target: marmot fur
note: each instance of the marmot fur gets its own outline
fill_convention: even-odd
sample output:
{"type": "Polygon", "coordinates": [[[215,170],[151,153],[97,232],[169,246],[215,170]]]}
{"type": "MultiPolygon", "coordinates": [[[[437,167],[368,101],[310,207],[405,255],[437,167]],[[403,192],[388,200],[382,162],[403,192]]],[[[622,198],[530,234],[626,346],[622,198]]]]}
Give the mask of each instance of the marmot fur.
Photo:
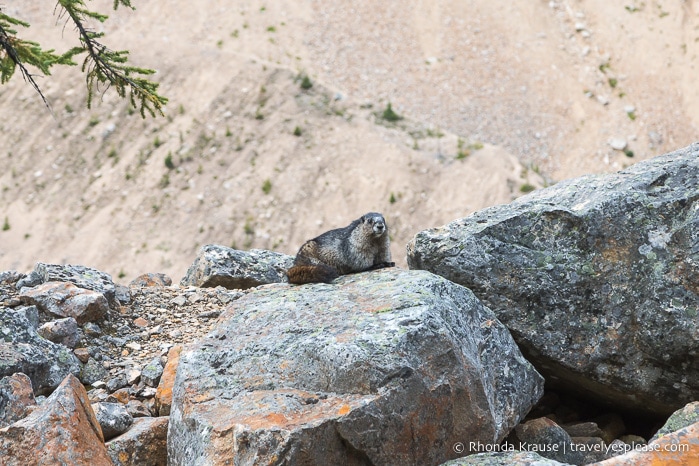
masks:
{"type": "Polygon", "coordinates": [[[329,283],[341,275],[396,266],[391,260],[389,232],[384,217],[379,213],[372,212],[364,215],[346,227],[328,231],[315,238],[304,243],[298,251],[293,266],[287,270],[287,275],[290,283],[294,284],[315,283],[322,282],[329,283]]]}

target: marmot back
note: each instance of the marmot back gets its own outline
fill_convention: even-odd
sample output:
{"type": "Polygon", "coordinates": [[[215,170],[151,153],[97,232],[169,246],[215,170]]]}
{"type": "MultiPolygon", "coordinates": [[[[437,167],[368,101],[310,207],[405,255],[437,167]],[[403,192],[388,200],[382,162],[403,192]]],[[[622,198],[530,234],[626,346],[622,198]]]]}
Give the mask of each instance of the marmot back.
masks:
{"type": "Polygon", "coordinates": [[[293,265],[287,272],[290,283],[299,284],[321,282],[329,283],[336,278],[341,275],[395,266],[391,261],[390,242],[387,225],[383,216],[379,213],[372,212],[364,215],[346,227],[328,231],[302,245],[298,252],[293,265]]]}

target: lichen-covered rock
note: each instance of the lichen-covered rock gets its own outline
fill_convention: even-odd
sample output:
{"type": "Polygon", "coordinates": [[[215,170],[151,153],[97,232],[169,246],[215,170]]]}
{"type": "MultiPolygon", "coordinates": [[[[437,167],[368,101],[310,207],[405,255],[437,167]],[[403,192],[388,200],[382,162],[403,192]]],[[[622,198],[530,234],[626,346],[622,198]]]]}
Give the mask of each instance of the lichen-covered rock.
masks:
{"type": "Polygon", "coordinates": [[[527,195],[508,205],[494,206],[442,227],[418,233],[408,246],[408,262],[411,268],[428,270],[472,289],[512,332],[524,353],[553,386],[558,386],[634,411],[666,415],[699,396],[699,327],[696,322],[699,311],[699,143],[688,148],[640,163],[618,173],[572,179],[527,195]]]}
{"type": "Polygon", "coordinates": [[[466,289],[429,273],[389,269],[341,277],[336,283],[291,287],[280,285],[261,288],[235,301],[220,317],[218,327],[205,338],[181,351],[174,389],[168,437],[168,460],[170,465],[243,464],[436,464],[457,456],[452,447],[456,442],[479,441],[485,443],[500,442],[541,396],[544,382],[520,353],[506,328],[466,289]]]}
{"type": "Polygon", "coordinates": [[[5,466],[53,465],[58,464],[76,466],[112,465],[112,461],[107,453],[100,427],[91,408],[85,389],[75,377],[68,375],[55,391],[27,417],[7,427],[0,429],[0,462],[5,466]]]}
{"type": "Polygon", "coordinates": [[[114,392],[118,390],[127,386],[128,382],[125,374],[122,373],[106,381],[107,388],[110,392],[114,392]]]}
{"type": "Polygon", "coordinates": [[[124,405],[120,403],[98,402],[91,405],[98,422],[101,427],[105,440],[109,440],[127,431],[133,422],[133,418],[124,405]]]}
{"type": "Polygon", "coordinates": [[[669,417],[665,423],[655,434],[650,441],[654,441],[666,435],[699,422],[699,402],[695,401],[686,405],[682,408],[676,411],[669,417]]]}
{"type": "Polygon", "coordinates": [[[100,362],[94,359],[90,358],[84,365],[80,373],[80,378],[81,382],[87,385],[91,385],[99,381],[106,382],[106,380],[109,376],[109,373],[100,362]]]}
{"type": "Polygon", "coordinates": [[[73,317],[78,324],[83,324],[101,319],[107,314],[109,307],[108,301],[101,293],[78,287],[72,283],[50,281],[31,288],[22,288],[19,296],[23,303],[37,306],[42,311],[62,318],[73,317]]]}
{"type": "Polygon", "coordinates": [[[26,417],[36,406],[36,402],[34,396],[30,378],[26,374],[20,373],[16,373],[10,376],[0,378],[0,429],[26,417]]]}
{"type": "Polygon", "coordinates": [[[222,286],[229,289],[245,289],[271,283],[287,282],[286,271],[292,264],[294,257],[270,251],[254,249],[247,252],[216,245],[205,245],[200,250],[197,257],[184,276],[181,281],[181,285],[186,286],[211,287],[222,286]]]}
{"type": "Polygon", "coordinates": [[[167,441],[168,417],[158,417],[156,418],[141,418],[135,419],[132,426],[123,434],[109,441],[106,445],[111,458],[115,466],[167,466],[167,441]]]}
{"type": "Polygon", "coordinates": [[[31,380],[35,394],[44,394],[49,393],[59,385],[68,374],[79,375],[81,367],[80,362],[70,349],[62,345],[53,343],[39,336],[37,332],[38,322],[38,311],[36,307],[31,306],[14,309],[6,308],[0,308],[0,376],[10,376],[18,371],[27,375],[31,380]]]}
{"type": "Polygon", "coordinates": [[[160,358],[158,357],[150,361],[143,369],[141,373],[141,381],[146,385],[150,387],[157,387],[161,377],[163,373],[163,367],[160,363],[160,358]]]}
{"type": "Polygon", "coordinates": [[[665,435],[651,442],[646,446],[641,446],[629,452],[588,466],[627,466],[650,465],[675,466],[685,466],[698,464],[699,454],[699,423],[695,423],[679,430],[665,435]]]}

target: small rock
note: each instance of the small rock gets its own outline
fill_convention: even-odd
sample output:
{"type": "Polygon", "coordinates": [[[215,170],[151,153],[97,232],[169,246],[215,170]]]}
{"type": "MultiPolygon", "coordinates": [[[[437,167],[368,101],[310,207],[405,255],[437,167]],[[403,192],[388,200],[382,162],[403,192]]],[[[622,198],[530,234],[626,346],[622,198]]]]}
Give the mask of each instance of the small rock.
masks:
{"type": "Polygon", "coordinates": [[[105,368],[99,362],[94,359],[89,359],[83,367],[80,375],[80,379],[83,384],[88,385],[92,385],[94,388],[97,381],[103,381],[107,379],[109,375],[105,368]]]}
{"type": "Polygon", "coordinates": [[[115,392],[120,389],[127,386],[129,384],[124,374],[120,374],[113,378],[112,378],[107,381],[107,387],[110,392],[115,392]]]}
{"type": "Polygon", "coordinates": [[[20,299],[13,297],[8,299],[0,300],[0,306],[8,307],[9,308],[16,307],[22,304],[20,299]]]}
{"type": "Polygon", "coordinates": [[[182,286],[194,285],[200,287],[212,287],[223,286],[229,289],[245,289],[271,283],[281,283],[287,281],[286,270],[293,264],[294,257],[270,251],[254,249],[247,251],[242,251],[217,245],[205,245],[199,251],[197,257],[180,282],[182,286]]]}
{"type": "Polygon", "coordinates": [[[125,345],[125,346],[130,349],[135,351],[139,351],[143,348],[142,347],[139,343],[134,342],[130,342],[125,345]]]}
{"type": "Polygon", "coordinates": [[[602,431],[595,422],[581,422],[579,423],[569,424],[561,426],[571,437],[601,437],[602,431]]]}
{"type": "Polygon", "coordinates": [[[84,363],[88,363],[87,362],[90,357],[89,351],[86,347],[83,347],[79,348],[74,348],[73,352],[80,362],[84,363]]]}
{"type": "Polygon", "coordinates": [[[10,284],[15,283],[25,277],[25,275],[15,270],[4,271],[0,272],[0,284],[10,284]]]}
{"type": "Polygon", "coordinates": [[[136,394],[136,396],[143,398],[153,398],[156,394],[157,390],[153,387],[142,387],[136,394]]]}
{"type": "Polygon", "coordinates": [[[168,275],[161,273],[146,273],[136,278],[129,283],[129,287],[143,287],[166,286],[170,286],[172,283],[172,279],[168,275]]]}
{"type": "Polygon", "coordinates": [[[129,304],[131,301],[131,292],[129,288],[125,286],[121,285],[115,285],[115,295],[116,299],[120,304],[125,305],[129,304]]]}
{"type": "Polygon", "coordinates": [[[158,384],[163,373],[163,368],[160,363],[160,359],[159,357],[152,360],[149,364],[144,367],[142,371],[141,378],[145,385],[152,387],[156,387],[158,384]]]}
{"type": "Polygon", "coordinates": [[[108,391],[103,388],[97,388],[99,389],[92,388],[88,393],[89,400],[91,403],[98,402],[106,401],[109,396],[108,391]]]}
{"type": "Polygon", "coordinates": [[[150,417],[151,415],[150,411],[142,401],[134,399],[130,399],[126,405],[127,410],[131,416],[135,418],[142,417],[150,417]]]}
{"type": "Polygon", "coordinates": [[[582,455],[584,461],[580,464],[589,464],[607,459],[607,451],[605,442],[600,437],[572,437],[573,448],[582,455]]]}
{"type": "Polygon", "coordinates": [[[126,373],[126,379],[128,383],[128,384],[132,385],[137,384],[141,377],[141,371],[137,369],[133,368],[129,369],[126,373]]]}
{"type": "Polygon", "coordinates": [[[614,439],[610,444],[606,445],[606,452],[605,459],[607,459],[626,454],[627,453],[635,449],[636,448],[632,446],[619,439],[614,439]]]}
{"type": "Polygon", "coordinates": [[[626,427],[622,418],[617,413],[609,413],[595,418],[594,420],[602,431],[600,435],[605,442],[605,443],[610,444],[615,439],[616,439],[626,432],[626,427]]]}
{"type": "Polygon", "coordinates": [[[546,417],[541,417],[516,426],[515,430],[517,438],[524,443],[534,445],[541,448],[546,451],[540,451],[541,455],[551,459],[565,463],[582,464],[582,455],[578,452],[573,451],[570,447],[572,440],[565,430],[546,417]]]}
{"type": "Polygon", "coordinates": [[[34,287],[39,285],[43,283],[43,276],[35,271],[32,271],[27,275],[17,281],[16,286],[17,289],[20,289],[24,287],[34,287]]]}
{"type": "Polygon", "coordinates": [[[133,422],[133,418],[128,412],[125,406],[119,403],[113,403],[99,402],[92,404],[92,408],[101,427],[105,440],[108,440],[121,434],[129,428],[133,422]]]}
{"type": "Polygon", "coordinates": [[[68,318],[59,319],[45,323],[37,331],[37,333],[48,340],[74,349],[79,339],[78,326],[76,320],[72,317],[66,317],[68,318]]]}
{"type": "Polygon", "coordinates": [[[83,327],[83,329],[86,335],[92,337],[99,337],[102,333],[100,326],[93,322],[87,322],[83,327]]]}
{"type": "Polygon", "coordinates": [[[151,414],[151,416],[157,416],[157,412],[155,408],[155,399],[156,398],[153,397],[149,398],[145,398],[141,400],[144,405],[149,411],[151,414]]]}
{"type": "Polygon", "coordinates": [[[183,306],[187,301],[186,297],[182,295],[179,295],[171,300],[170,302],[178,306],[183,306]]]}
{"type": "Polygon", "coordinates": [[[127,388],[120,388],[111,394],[107,401],[113,402],[117,402],[127,405],[130,400],[130,390],[127,388]],[[112,398],[116,401],[111,401],[110,398],[112,398]]]}
{"type": "Polygon", "coordinates": [[[146,327],[149,325],[148,321],[141,317],[137,317],[133,322],[135,326],[142,328],[146,327]]]}
{"type": "Polygon", "coordinates": [[[633,449],[647,444],[646,439],[640,436],[631,434],[627,434],[622,436],[618,439],[633,449]]]}
{"type": "Polygon", "coordinates": [[[613,138],[608,141],[608,143],[613,150],[623,151],[627,146],[627,142],[625,139],[621,138],[613,138]]]}

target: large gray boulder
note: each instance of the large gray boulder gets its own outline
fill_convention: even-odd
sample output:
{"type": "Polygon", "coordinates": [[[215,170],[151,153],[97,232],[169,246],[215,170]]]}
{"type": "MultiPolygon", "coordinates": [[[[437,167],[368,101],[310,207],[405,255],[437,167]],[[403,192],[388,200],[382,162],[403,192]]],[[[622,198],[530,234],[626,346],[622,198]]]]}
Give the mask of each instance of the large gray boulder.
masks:
{"type": "Polygon", "coordinates": [[[526,356],[551,383],[623,408],[665,415],[699,397],[699,327],[697,323],[699,300],[699,143],[684,149],[637,164],[619,173],[571,179],[521,198],[511,204],[488,208],[439,228],[419,232],[408,245],[408,263],[411,268],[428,270],[469,288],[492,309],[513,334],[526,356]]]}
{"type": "Polygon", "coordinates": [[[452,447],[459,442],[499,443],[541,397],[544,381],[522,356],[507,330],[469,290],[429,273],[386,269],[341,277],[336,283],[298,286],[277,285],[258,289],[236,300],[221,316],[219,326],[203,340],[182,350],[174,386],[168,438],[168,460],[170,465],[239,464],[302,464],[309,465],[346,464],[437,464],[460,455],[452,447]]]}
{"type": "Polygon", "coordinates": [[[54,343],[43,338],[37,333],[38,321],[38,310],[33,305],[14,309],[0,307],[0,377],[12,375],[17,372],[21,372],[27,375],[31,380],[35,394],[44,394],[52,392],[69,374],[78,375],[81,369],[80,362],[70,349],[62,345],[54,343]]]}
{"type": "Polygon", "coordinates": [[[271,251],[255,249],[243,251],[217,245],[205,245],[200,250],[195,260],[181,280],[181,285],[186,286],[211,287],[222,286],[229,289],[246,289],[266,284],[287,282],[286,271],[292,264],[295,257],[271,251]]]}

